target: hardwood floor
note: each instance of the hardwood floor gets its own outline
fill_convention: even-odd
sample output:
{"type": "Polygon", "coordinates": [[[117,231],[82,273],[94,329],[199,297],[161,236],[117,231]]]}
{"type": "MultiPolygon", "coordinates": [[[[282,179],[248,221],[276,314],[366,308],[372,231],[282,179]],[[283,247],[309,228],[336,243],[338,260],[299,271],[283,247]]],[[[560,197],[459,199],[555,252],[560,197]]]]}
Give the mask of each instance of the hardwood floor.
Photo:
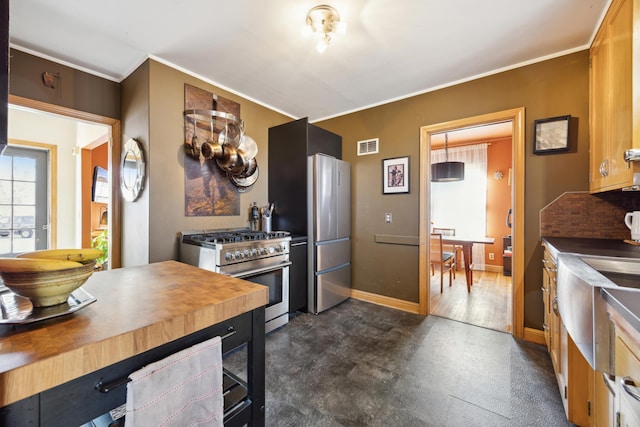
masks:
{"type": "Polygon", "coordinates": [[[435,274],[431,276],[430,292],[431,298],[431,307],[430,314],[482,327],[504,332],[512,333],[512,277],[493,272],[479,271],[473,271],[473,284],[471,293],[467,293],[464,271],[457,271],[451,287],[449,285],[448,275],[445,274],[443,294],[440,293],[440,277],[439,272],[436,268],[435,274]]]}

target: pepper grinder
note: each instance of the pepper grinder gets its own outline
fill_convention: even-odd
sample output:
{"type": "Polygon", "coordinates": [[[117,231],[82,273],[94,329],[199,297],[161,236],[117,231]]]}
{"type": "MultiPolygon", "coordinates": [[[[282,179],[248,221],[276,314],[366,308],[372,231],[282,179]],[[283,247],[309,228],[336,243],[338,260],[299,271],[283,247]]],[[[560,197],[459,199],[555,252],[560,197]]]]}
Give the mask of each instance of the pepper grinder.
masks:
{"type": "Polygon", "coordinates": [[[257,206],[256,202],[253,202],[253,206],[251,208],[251,217],[250,222],[252,231],[259,231],[259,221],[260,217],[259,210],[257,206]]]}

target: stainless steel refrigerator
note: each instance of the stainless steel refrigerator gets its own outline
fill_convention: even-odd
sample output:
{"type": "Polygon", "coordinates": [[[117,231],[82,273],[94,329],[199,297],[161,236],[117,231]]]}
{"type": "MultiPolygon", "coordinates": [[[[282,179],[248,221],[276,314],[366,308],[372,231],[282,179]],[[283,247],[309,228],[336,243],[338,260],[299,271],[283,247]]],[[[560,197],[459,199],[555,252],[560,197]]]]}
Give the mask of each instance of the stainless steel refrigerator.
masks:
{"type": "Polygon", "coordinates": [[[308,157],[307,201],[308,213],[308,244],[309,252],[308,311],[317,314],[340,303],[350,297],[351,285],[351,258],[350,169],[349,163],[324,154],[316,154],[308,157]]]}

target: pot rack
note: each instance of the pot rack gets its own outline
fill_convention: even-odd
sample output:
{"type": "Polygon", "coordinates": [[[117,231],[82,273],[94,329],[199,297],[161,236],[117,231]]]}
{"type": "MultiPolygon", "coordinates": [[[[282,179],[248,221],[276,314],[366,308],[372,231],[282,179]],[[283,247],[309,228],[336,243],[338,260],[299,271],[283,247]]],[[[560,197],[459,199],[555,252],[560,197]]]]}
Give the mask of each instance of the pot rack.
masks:
{"type": "Polygon", "coordinates": [[[244,121],[238,117],[230,113],[214,110],[192,109],[184,110],[184,115],[190,123],[195,123],[200,128],[206,130],[217,129],[219,131],[225,128],[230,123],[239,127],[244,133],[244,121]]]}
{"type": "Polygon", "coordinates": [[[203,159],[214,160],[240,192],[244,192],[251,188],[258,178],[259,172],[255,154],[258,148],[253,146],[253,150],[248,150],[244,143],[248,141],[255,145],[254,141],[244,134],[245,125],[243,120],[230,113],[214,110],[190,109],[184,111],[184,116],[188,123],[194,126],[193,136],[190,141],[185,141],[184,145],[185,153],[191,157],[198,160],[203,159]],[[197,135],[196,128],[209,132],[209,138],[205,141],[200,141],[197,135]],[[250,151],[254,153],[246,153],[250,151]]]}

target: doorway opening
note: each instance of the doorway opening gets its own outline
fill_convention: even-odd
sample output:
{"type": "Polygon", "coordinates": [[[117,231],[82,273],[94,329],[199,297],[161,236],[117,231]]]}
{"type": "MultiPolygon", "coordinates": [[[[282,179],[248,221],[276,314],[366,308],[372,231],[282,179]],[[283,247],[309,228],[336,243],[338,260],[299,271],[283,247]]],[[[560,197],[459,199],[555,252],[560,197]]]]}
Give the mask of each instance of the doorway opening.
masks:
{"type": "Polygon", "coordinates": [[[12,129],[12,114],[9,114],[9,146],[37,146],[41,149],[57,152],[57,157],[49,160],[49,173],[52,181],[47,188],[48,203],[45,229],[48,234],[47,248],[78,247],[90,247],[94,245],[93,240],[99,235],[104,236],[108,268],[118,268],[120,264],[120,202],[118,196],[120,168],[118,159],[114,159],[114,153],[120,153],[120,124],[119,120],[78,111],[50,104],[10,95],[9,99],[10,113],[14,111],[14,117],[26,116],[32,130],[37,129],[35,133],[16,136],[12,129]],[[96,199],[94,176],[97,166],[106,172],[107,191],[101,191],[96,199]],[[53,129],[46,126],[56,126],[54,121],[73,123],[67,129],[72,129],[69,134],[60,136],[57,142],[51,139],[53,129]],[[71,145],[62,147],[65,140],[70,140],[71,145]],[[63,183],[66,178],[72,183],[66,187],[63,183]]]}
{"type": "MultiPolygon", "coordinates": [[[[431,193],[430,170],[432,146],[438,146],[438,137],[444,138],[444,134],[462,129],[470,129],[497,123],[508,123],[511,130],[512,138],[511,163],[512,167],[510,193],[511,208],[513,212],[511,234],[511,275],[509,279],[512,283],[511,303],[509,308],[513,335],[521,338],[524,332],[523,261],[522,257],[523,251],[524,223],[523,225],[524,201],[524,108],[514,109],[427,126],[421,128],[420,153],[420,254],[419,281],[420,285],[419,298],[420,310],[422,314],[433,314],[430,287],[431,272],[429,258],[429,245],[431,230],[431,193]]],[[[502,236],[498,236],[495,243],[502,248],[502,236]]],[[[460,276],[467,278],[462,271],[460,276]]],[[[472,282],[480,277],[478,273],[475,278],[472,282]]],[[[504,255],[500,250],[499,257],[504,255]]]]}
{"type": "MultiPolygon", "coordinates": [[[[430,212],[432,233],[446,233],[445,239],[471,239],[472,243],[462,241],[444,246],[445,253],[453,254],[456,274],[447,288],[442,290],[432,268],[429,297],[431,314],[503,332],[512,332],[512,285],[510,269],[510,260],[510,243],[504,245],[504,240],[510,240],[511,230],[505,222],[506,215],[511,206],[510,175],[512,154],[512,121],[498,123],[448,131],[444,135],[448,148],[448,159],[464,164],[464,180],[431,181],[430,212]],[[473,292],[469,291],[473,280],[473,292]]],[[[431,142],[431,164],[445,160],[445,151],[441,146],[442,134],[433,134],[431,142]]]]}

